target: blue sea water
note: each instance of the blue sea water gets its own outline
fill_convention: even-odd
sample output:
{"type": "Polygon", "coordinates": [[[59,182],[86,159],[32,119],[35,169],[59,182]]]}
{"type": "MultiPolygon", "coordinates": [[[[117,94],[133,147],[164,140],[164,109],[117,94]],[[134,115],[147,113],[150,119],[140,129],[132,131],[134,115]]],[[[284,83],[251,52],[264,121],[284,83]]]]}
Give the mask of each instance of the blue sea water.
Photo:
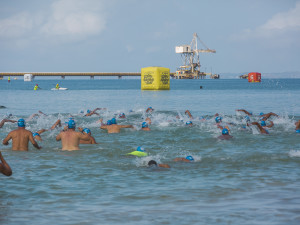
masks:
{"type": "MultiPolygon", "coordinates": [[[[32,83],[14,79],[9,83],[5,80],[0,81],[0,105],[7,107],[0,109],[0,119],[7,118],[11,113],[10,119],[27,118],[40,110],[46,114],[27,121],[26,128],[34,132],[44,128],[49,128],[58,118],[65,122],[71,115],[75,119],[77,126],[89,128],[99,145],[81,145],[79,151],[61,151],[61,143],[54,140],[61,129],[46,132],[42,134],[41,150],[35,150],[31,144],[28,152],[10,151],[11,145],[0,148],[3,155],[14,171],[10,178],[1,176],[0,191],[0,224],[158,224],[300,224],[300,198],[298,193],[300,186],[300,150],[299,141],[300,135],[295,133],[295,122],[300,119],[299,93],[300,79],[265,79],[260,83],[249,83],[245,80],[234,79],[222,80],[171,80],[171,89],[167,91],[140,91],[140,79],[115,79],[75,80],[36,80],[32,83]],[[234,110],[243,109],[253,112],[252,121],[259,121],[259,112],[274,112],[280,116],[269,118],[276,124],[269,131],[270,135],[261,135],[254,126],[244,130],[245,122],[243,113],[234,110]],[[98,118],[106,120],[116,117],[119,124],[132,124],[136,129],[124,129],[118,134],[108,134],[99,128],[98,118]],[[217,138],[222,131],[215,126],[215,113],[219,113],[223,119],[223,125],[229,125],[233,139],[228,141],[222,141],[217,138]],[[143,146],[150,155],[142,158],[131,158],[124,156],[139,146],[143,146]],[[146,166],[150,159],[171,165],[170,169],[153,170],[146,166]],[[148,115],[152,119],[151,132],[141,131],[141,124],[148,115]],[[173,158],[191,155],[196,159],[193,163],[174,162],[173,158]],[[98,111],[99,116],[84,117],[82,113],[98,107],[107,109],[98,111]],[[188,108],[194,117],[192,127],[185,126],[185,122],[190,120],[184,113],[188,108]],[[68,89],[67,91],[50,91],[57,84],[68,89]],[[149,105],[155,109],[150,115],[144,112],[149,105]],[[33,87],[37,82],[42,90],[33,91],[33,87]],[[117,117],[122,111],[126,114],[125,120],[117,117]]],[[[0,130],[0,137],[2,141],[10,131],[16,128],[16,124],[6,123],[0,130]]]]}

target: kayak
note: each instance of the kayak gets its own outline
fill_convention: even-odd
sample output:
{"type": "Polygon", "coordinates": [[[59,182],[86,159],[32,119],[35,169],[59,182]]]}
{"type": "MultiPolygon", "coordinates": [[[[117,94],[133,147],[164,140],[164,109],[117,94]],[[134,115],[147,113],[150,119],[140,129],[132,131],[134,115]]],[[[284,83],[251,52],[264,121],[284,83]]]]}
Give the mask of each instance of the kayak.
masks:
{"type": "Polygon", "coordinates": [[[55,88],[50,89],[52,90],[68,90],[68,88],[66,88],[60,87],[59,89],[55,88]]]}

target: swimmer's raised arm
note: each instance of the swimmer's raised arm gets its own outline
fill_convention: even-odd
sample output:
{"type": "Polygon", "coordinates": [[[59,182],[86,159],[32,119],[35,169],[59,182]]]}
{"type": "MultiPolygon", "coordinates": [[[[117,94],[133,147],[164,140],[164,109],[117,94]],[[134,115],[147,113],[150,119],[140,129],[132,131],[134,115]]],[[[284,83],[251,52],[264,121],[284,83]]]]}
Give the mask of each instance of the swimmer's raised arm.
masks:
{"type": "Polygon", "coordinates": [[[171,167],[167,164],[158,164],[159,167],[165,168],[169,168],[171,167]]]}
{"type": "Polygon", "coordinates": [[[3,119],[0,123],[0,128],[2,128],[5,123],[8,122],[14,123],[18,121],[15,120],[3,119]]]}
{"type": "Polygon", "coordinates": [[[186,109],[185,114],[188,114],[189,118],[193,119],[193,117],[188,109],[187,111],[186,109]]]}
{"type": "Polygon", "coordinates": [[[61,121],[59,118],[52,126],[50,129],[52,130],[56,128],[58,126],[59,127],[63,126],[61,125],[61,121]]]}
{"type": "Polygon", "coordinates": [[[248,115],[252,115],[253,114],[243,109],[238,109],[235,111],[241,111],[248,115]]]}

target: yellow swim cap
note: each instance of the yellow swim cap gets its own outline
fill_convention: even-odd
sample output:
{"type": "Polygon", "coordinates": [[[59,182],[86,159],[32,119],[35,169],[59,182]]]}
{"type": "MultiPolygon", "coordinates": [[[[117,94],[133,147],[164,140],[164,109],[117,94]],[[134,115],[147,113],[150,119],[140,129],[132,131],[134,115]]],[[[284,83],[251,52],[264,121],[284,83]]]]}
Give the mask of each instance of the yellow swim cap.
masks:
{"type": "Polygon", "coordinates": [[[128,155],[132,155],[140,157],[148,156],[148,154],[146,152],[134,151],[127,154],[128,155]]]}

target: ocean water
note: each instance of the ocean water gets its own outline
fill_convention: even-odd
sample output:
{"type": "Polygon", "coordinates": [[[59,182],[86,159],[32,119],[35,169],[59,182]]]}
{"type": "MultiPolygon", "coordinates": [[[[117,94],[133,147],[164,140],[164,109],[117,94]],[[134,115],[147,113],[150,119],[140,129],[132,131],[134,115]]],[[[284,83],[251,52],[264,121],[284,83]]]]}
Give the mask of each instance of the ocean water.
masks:
{"type": "MultiPolygon", "coordinates": [[[[10,115],[11,119],[27,118],[40,110],[48,116],[40,115],[27,122],[27,129],[34,132],[40,129],[49,128],[58,118],[65,122],[70,116],[74,117],[77,127],[89,128],[98,145],[81,145],[79,151],[61,151],[61,142],[56,142],[55,138],[62,128],[42,133],[41,150],[36,150],[31,144],[28,152],[10,151],[11,145],[0,148],[3,155],[12,168],[14,174],[10,177],[0,176],[0,224],[191,224],[300,224],[300,143],[300,135],[295,133],[295,122],[300,119],[300,79],[266,79],[259,83],[249,83],[245,80],[171,80],[171,91],[141,91],[139,79],[116,79],[74,80],[65,80],[36,80],[32,82],[0,80],[0,105],[7,107],[0,109],[0,120],[10,115]],[[245,109],[254,113],[250,121],[259,121],[259,112],[274,112],[280,116],[269,118],[276,124],[269,131],[270,135],[261,135],[255,127],[245,128],[244,114],[235,109],[245,109]],[[124,129],[118,134],[109,134],[100,128],[99,117],[105,121],[115,116],[119,124],[132,124],[136,129],[124,129]],[[223,125],[229,125],[233,139],[226,141],[217,139],[221,132],[215,125],[215,113],[219,113],[223,119],[223,125]],[[142,158],[128,157],[125,154],[134,150],[139,146],[143,146],[150,155],[142,158]],[[146,166],[150,159],[171,165],[171,169],[151,169],[146,166]],[[152,119],[151,132],[141,131],[141,124],[147,116],[152,119]],[[174,158],[192,155],[196,161],[191,163],[173,162],[174,158]],[[82,113],[98,107],[107,109],[98,111],[99,116],[84,117],[82,113]],[[194,117],[192,127],[186,127],[185,122],[189,120],[184,113],[188,108],[194,117]],[[68,91],[50,91],[58,82],[61,87],[67,87],[68,91]],[[144,111],[150,106],[155,109],[150,115],[144,111]],[[32,91],[37,82],[42,89],[38,91],[32,91]],[[119,119],[118,114],[123,112],[127,115],[125,119],[119,119]]],[[[0,137],[2,141],[10,131],[16,128],[16,124],[6,123],[0,130],[0,137]]]]}

